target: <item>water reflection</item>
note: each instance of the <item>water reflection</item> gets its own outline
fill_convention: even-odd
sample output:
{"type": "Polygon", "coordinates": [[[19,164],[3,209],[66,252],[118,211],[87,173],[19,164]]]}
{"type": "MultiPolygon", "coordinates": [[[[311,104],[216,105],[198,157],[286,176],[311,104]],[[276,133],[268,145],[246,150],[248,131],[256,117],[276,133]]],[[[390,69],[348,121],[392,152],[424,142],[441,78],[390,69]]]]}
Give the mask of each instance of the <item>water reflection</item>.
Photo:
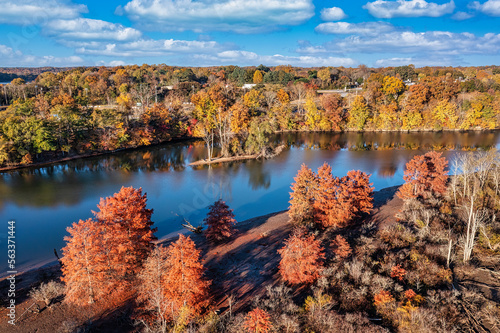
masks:
{"type": "MultiPolygon", "coordinates": [[[[333,173],[338,176],[344,176],[348,170],[357,169],[372,174],[371,180],[376,189],[401,184],[405,165],[413,156],[435,148],[443,149],[445,156],[452,159],[456,151],[480,150],[498,146],[500,131],[480,133],[476,132],[416,133],[284,133],[270,138],[275,145],[284,143],[288,148],[275,158],[263,161],[247,161],[193,168],[187,165],[191,162],[207,156],[203,142],[193,141],[153,147],[42,167],[17,170],[0,174],[0,220],[16,219],[17,223],[19,250],[18,257],[21,266],[52,258],[53,248],[62,248],[66,227],[76,220],[91,217],[91,210],[95,210],[100,197],[110,196],[124,186],[142,187],[148,194],[148,206],[154,209],[153,219],[158,227],[159,237],[181,228],[182,218],[187,218],[195,225],[202,221],[209,205],[219,198],[226,200],[234,211],[238,221],[288,208],[290,185],[301,164],[305,163],[315,170],[326,161],[331,164],[333,173]]],[[[0,244],[5,241],[0,230],[0,244]]]]}

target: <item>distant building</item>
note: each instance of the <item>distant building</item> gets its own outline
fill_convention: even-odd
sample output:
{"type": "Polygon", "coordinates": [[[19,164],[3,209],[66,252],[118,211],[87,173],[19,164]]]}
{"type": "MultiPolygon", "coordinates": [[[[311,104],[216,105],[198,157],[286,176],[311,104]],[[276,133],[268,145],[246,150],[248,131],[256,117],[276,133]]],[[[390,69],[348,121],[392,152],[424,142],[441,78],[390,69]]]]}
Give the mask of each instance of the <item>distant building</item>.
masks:
{"type": "Polygon", "coordinates": [[[242,87],[242,89],[251,89],[257,85],[255,84],[244,84],[242,87]]]}

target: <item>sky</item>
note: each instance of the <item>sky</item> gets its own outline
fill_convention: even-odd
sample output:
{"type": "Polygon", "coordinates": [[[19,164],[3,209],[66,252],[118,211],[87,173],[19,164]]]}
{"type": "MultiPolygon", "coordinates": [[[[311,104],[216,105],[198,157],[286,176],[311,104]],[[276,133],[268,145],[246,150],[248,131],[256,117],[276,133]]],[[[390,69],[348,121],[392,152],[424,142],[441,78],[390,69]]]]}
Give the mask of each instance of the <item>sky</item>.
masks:
{"type": "Polygon", "coordinates": [[[134,64],[163,64],[179,66],[206,66],[229,65],[249,66],[263,64],[268,66],[287,65],[306,67],[333,66],[355,67],[362,64],[372,67],[398,66],[412,64],[416,66],[477,66],[500,65],[500,0],[469,1],[381,0],[320,1],[304,0],[112,0],[0,0],[0,67],[81,66],[112,66],[134,64]]]}

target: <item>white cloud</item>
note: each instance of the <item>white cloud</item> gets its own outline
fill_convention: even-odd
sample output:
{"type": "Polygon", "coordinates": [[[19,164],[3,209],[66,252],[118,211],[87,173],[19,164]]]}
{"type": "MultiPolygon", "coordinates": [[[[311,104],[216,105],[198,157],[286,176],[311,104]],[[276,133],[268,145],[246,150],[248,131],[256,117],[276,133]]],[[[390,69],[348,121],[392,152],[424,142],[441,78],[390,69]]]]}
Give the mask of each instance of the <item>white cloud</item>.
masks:
{"type": "Polygon", "coordinates": [[[460,21],[469,19],[473,17],[474,15],[471,14],[466,12],[456,12],[451,18],[455,20],[456,20],[460,21]]]}
{"type": "Polygon", "coordinates": [[[331,8],[325,8],[321,10],[321,19],[324,21],[338,21],[347,18],[347,16],[343,10],[341,8],[337,7],[333,7],[331,8]]]}
{"type": "Polygon", "coordinates": [[[498,54],[500,51],[500,34],[489,33],[482,36],[477,36],[470,33],[455,33],[443,31],[431,31],[419,33],[408,31],[396,31],[374,36],[352,36],[342,39],[338,39],[318,46],[304,45],[296,51],[305,54],[340,53],[410,53],[432,55],[443,55],[480,54],[484,55],[491,54],[498,54]]]}
{"type": "Polygon", "coordinates": [[[480,2],[476,1],[472,2],[469,6],[469,7],[477,10],[487,15],[492,16],[500,16],[500,0],[489,0],[482,4],[480,2]]]}
{"type": "Polygon", "coordinates": [[[327,23],[323,23],[318,25],[315,29],[316,32],[327,34],[348,34],[352,35],[356,34],[367,35],[376,35],[387,32],[395,30],[394,26],[392,24],[383,22],[369,22],[359,23],[337,22],[329,22],[327,23]]]}
{"type": "Polygon", "coordinates": [[[197,32],[210,30],[225,31],[234,31],[240,33],[253,33],[272,30],[287,26],[301,24],[314,15],[314,6],[311,0],[223,0],[219,1],[207,0],[203,1],[183,0],[132,0],[123,7],[117,7],[116,14],[125,14],[132,20],[138,22],[140,26],[150,30],[175,31],[191,30],[197,32]]]}
{"type": "Polygon", "coordinates": [[[159,40],[147,39],[139,39],[139,40],[127,42],[116,42],[112,43],[100,42],[70,42],[68,46],[77,47],[76,52],[80,54],[119,57],[153,57],[183,53],[214,53],[222,51],[226,47],[214,41],[195,41],[183,40],[163,39],[159,40]]]}
{"type": "Polygon", "coordinates": [[[113,40],[122,41],[138,39],[142,35],[140,31],[132,28],[126,27],[120,24],[116,24],[100,20],[81,18],[66,20],[54,20],[47,23],[44,27],[44,33],[46,33],[60,39],[72,39],[103,40],[113,40]]]}
{"type": "Polygon", "coordinates": [[[278,54],[272,55],[258,55],[257,53],[245,51],[226,51],[213,55],[194,55],[193,57],[199,63],[201,62],[204,66],[227,64],[238,65],[243,66],[263,64],[270,66],[284,65],[288,65],[304,67],[335,66],[340,66],[351,67],[357,65],[357,61],[351,58],[335,57],[295,56],[287,56],[278,54]]]}
{"type": "Polygon", "coordinates": [[[380,59],[375,62],[375,66],[378,67],[403,66],[411,64],[415,65],[416,67],[431,66],[448,66],[456,60],[454,58],[446,57],[439,57],[435,58],[429,57],[422,58],[416,57],[412,57],[400,58],[396,57],[394,58],[390,58],[380,59]]]}
{"type": "Polygon", "coordinates": [[[371,15],[378,18],[410,17],[439,17],[447,14],[451,14],[454,11],[455,7],[453,0],[448,3],[445,3],[441,5],[423,0],[399,0],[395,1],[377,0],[376,1],[367,3],[363,8],[368,10],[371,15]]]}
{"type": "Polygon", "coordinates": [[[69,19],[78,17],[82,13],[88,12],[87,5],[74,4],[69,1],[63,0],[47,0],[43,1],[31,0],[19,0],[15,1],[9,0],[0,0],[0,23],[3,23],[19,25],[38,25],[46,23],[53,19],[69,19]]]}
{"type": "Polygon", "coordinates": [[[11,48],[5,45],[0,44],[0,54],[2,57],[2,66],[31,66],[29,67],[37,66],[35,67],[44,66],[68,66],[81,65],[85,62],[81,57],[77,56],[61,57],[50,56],[52,55],[42,56],[26,55],[19,51],[15,51],[11,48]]]}

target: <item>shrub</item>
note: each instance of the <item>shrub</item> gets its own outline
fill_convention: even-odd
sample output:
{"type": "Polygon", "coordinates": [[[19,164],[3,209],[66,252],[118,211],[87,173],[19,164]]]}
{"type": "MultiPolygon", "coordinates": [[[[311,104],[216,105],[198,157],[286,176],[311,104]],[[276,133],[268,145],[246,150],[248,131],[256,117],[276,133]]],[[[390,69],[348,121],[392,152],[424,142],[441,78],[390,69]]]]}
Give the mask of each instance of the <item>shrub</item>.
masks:
{"type": "Polygon", "coordinates": [[[271,329],[270,315],[265,311],[261,309],[257,308],[248,313],[243,323],[243,326],[248,332],[263,333],[269,332],[271,329]]]}
{"type": "Polygon", "coordinates": [[[47,307],[51,305],[56,299],[64,295],[64,291],[65,289],[64,284],[55,281],[51,281],[47,283],[41,283],[39,287],[31,290],[29,296],[35,300],[35,301],[44,302],[47,307]]]}

